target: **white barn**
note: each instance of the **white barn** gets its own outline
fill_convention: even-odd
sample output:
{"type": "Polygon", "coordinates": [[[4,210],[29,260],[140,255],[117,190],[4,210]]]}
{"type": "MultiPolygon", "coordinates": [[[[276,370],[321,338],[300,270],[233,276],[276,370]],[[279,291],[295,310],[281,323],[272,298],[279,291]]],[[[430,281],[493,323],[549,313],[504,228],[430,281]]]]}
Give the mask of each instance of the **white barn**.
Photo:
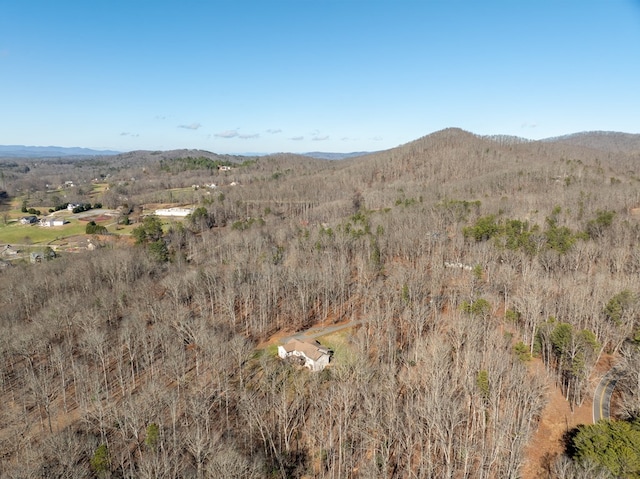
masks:
{"type": "Polygon", "coordinates": [[[45,218],[40,220],[40,225],[45,227],[62,226],[66,223],[65,219],[63,218],[45,218]]]}
{"type": "Polygon", "coordinates": [[[155,214],[158,216],[181,217],[185,217],[194,212],[193,208],[181,208],[176,207],[172,208],[159,209],[155,210],[155,214]]]}

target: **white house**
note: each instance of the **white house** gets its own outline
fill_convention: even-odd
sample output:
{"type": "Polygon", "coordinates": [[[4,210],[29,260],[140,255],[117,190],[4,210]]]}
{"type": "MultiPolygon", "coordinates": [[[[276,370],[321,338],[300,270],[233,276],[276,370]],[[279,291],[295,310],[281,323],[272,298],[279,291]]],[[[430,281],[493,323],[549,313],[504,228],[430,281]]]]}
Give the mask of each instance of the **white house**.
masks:
{"type": "Polygon", "coordinates": [[[12,257],[16,256],[19,252],[19,250],[18,250],[7,244],[7,245],[0,247],[0,256],[5,257],[12,257]]]}
{"type": "Polygon", "coordinates": [[[37,222],[37,217],[35,216],[26,216],[20,219],[20,223],[24,225],[28,224],[32,224],[37,222]]]}
{"type": "Polygon", "coordinates": [[[321,371],[329,364],[330,358],[330,353],[328,349],[315,340],[310,340],[291,338],[283,345],[278,346],[278,356],[283,359],[294,357],[300,358],[304,365],[306,367],[313,371],[321,371]]]}

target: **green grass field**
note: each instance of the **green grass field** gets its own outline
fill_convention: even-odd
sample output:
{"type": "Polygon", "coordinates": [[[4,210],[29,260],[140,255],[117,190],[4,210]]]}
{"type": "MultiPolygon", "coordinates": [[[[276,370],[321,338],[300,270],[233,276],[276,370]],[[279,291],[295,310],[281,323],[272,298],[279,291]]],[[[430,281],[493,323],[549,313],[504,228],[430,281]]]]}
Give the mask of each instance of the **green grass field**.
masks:
{"type": "Polygon", "coordinates": [[[85,233],[86,223],[71,219],[70,223],[60,226],[47,228],[36,225],[22,225],[16,221],[12,222],[7,225],[0,225],[0,244],[9,244],[44,245],[61,238],[83,234],[85,233]]]}
{"type": "Polygon", "coordinates": [[[93,183],[91,186],[91,191],[89,195],[92,198],[108,189],[108,183],[93,183]]]}
{"type": "Polygon", "coordinates": [[[333,351],[333,356],[331,360],[331,364],[348,364],[354,361],[355,357],[353,353],[352,348],[349,343],[349,338],[351,334],[351,328],[342,330],[317,338],[317,339],[323,346],[327,347],[333,351]]]}
{"type": "MultiPolygon", "coordinates": [[[[75,218],[71,218],[69,214],[56,214],[56,218],[64,217],[70,222],[62,226],[48,227],[42,227],[36,224],[30,225],[23,225],[19,223],[19,219],[27,215],[19,211],[13,213],[7,223],[0,222],[0,244],[45,245],[73,236],[84,235],[88,221],[81,221],[75,218]]],[[[96,223],[107,227],[109,233],[120,235],[130,235],[132,230],[138,225],[115,225],[115,218],[111,218],[101,221],[97,221],[96,223]]]]}
{"type": "MultiPolygon", "coordinates": [[[[81,221],[65,209],[55,213],[55,218],[66,218],[70,222],[62,226],[50,227],[42,227],[36,224],[30,225],[21,225],[19,219],[30,214],[21,211],[24,197],[15,197],[11,203],[9,210],[5,211],[0,219],[0,244],[31,246],[40,246],[59,243],[68,238],[85,235],[87,221],[81,221]]],[[[107,227],[109,233],[115,235],[129,236],[139,224],[123,225],[115,225],[116,218],[112,217],[104,220],[96,221],[97,224],[107,227]]],[[[193,194],[192,188],[180,188],[172,190],[175,198],[185,199],[193,194]]],[[[163,228],[166,232],[170,229],[172,224],[182,222],[182,218],[162,218],[163,228]]],[[[100,183],[92,185],[91,196],[95,196],[105,190],[108,185],[100,183]]],[[[40,206],[36,209],[42,213],[39,219],[49,214],[49,206],[40,206]]],[[[92,219],[88,216],[87,220],[92,219]]]]}

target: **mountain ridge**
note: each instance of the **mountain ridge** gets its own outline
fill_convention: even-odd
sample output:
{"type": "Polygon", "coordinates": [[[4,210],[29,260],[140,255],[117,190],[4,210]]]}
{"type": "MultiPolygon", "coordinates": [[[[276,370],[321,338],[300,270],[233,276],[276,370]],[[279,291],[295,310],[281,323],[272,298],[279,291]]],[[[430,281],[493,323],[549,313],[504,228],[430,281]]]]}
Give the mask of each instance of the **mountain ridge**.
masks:
{"type": "MultiPolygon", "coordinates": [[[[531,143],[537,141],[545,143],[559,143],[599,150],[612,150],[622,152],[633,152],[640,151],[640,134],[612,131],[606,131],[598,130],[581,132],[535,140],[509,135],[480,135],[455,127],[450,127],[430,133],[424,136],[408,142],[404,145],[425,140],[450,138],[459,135],[469,135],[481,139],[505,145],[511,145],[531,143]]],[[[219,157],[229,157],[268,156],[275,153],[257,155],[235,154],[220,154],[200,149],[144,150],[118,151],[114,150],[102,150],[80,147],[9,145],[0,145],[0,158],[57,158],[134,155],[181,155],[186,154],[219,157]]],[[[377,153],[380,151],[336,152],[314,152],[299,153],[299,155],[318,159],[333,160],[339,160],[353,158],[377,153]]]]}
{"type": "Polygon", "coordinates": [[[110,156],[122,153],[114,150],[98,150],[89,148],[77,147],[43,146],[11,145],[0,145],[0,157],[21,158],[48,158],[71,157],[102,156],[110,156]]]}
{"type": "Polygon", "coordinates": [[[627,152],[640,152],[640,134],[611,131],[590,131],[586,132],[581,132],[539,140],[548,143],[560,143],[606,151],[627,152]]]}

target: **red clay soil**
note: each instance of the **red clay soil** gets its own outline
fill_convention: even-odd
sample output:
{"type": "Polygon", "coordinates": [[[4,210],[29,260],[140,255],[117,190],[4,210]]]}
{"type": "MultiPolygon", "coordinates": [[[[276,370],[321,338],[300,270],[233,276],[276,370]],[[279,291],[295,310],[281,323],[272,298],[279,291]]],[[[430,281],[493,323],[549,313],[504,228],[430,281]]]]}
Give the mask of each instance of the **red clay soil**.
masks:
{"type": "MultiPolygon", "coordinates": [[[[548,378],[548,403],[543,412],[536,432],[527,449],[525,463],[522,469],[522,479],[532,479],[551,478],[549,467],[554,461],[557,456],[563,453],[564,447],[562,440],[565,432],[581,424],[589,424],[593,423],[592,410],[592,396],[595,386],[601,377],[612,366],[612,358],[603,355],[596,367],[591,383],[593,387],[581,406],[571,411],[570,405],[554,382],[552,378],[548,378]]],[[[531,367],[539,370],[544,376],[544,365],[537,359],[532,361],[531,367]]]]}

